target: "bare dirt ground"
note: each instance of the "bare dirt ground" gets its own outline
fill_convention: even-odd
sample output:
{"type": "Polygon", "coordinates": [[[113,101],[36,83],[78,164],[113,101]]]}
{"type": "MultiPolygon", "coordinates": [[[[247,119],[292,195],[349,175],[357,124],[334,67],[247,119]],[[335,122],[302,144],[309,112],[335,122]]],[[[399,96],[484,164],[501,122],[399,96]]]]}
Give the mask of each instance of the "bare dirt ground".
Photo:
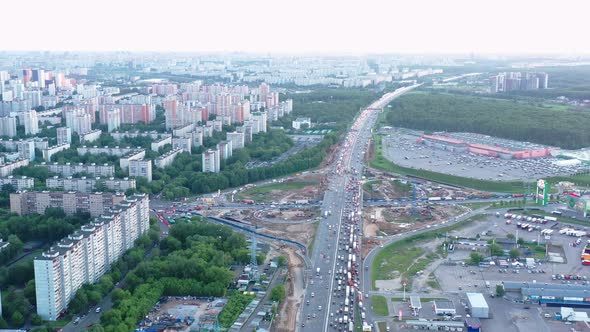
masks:
{"type": "Polygon", "coordinates": [[[280,209],[276,209],[266,210],[258,216],[263,218],[284,220],[293,221],[307,220],[315,218],[320,215],[320,211],[316,208],[312,209],[286,209],[282,210],[280,209]]]}
{"type": "Polygon", "coordinates": [[[430,225],[437,224],[460,214],[462,210],[456,206],[428,205],[416,207],[415,215],[412,215],[412,207],[408,206],[404,207],[365,207],[363,210],[363,229],[366,236],[384,236],[391,235],[430,225]]]}
{"type": "Polygon", "coordinates": [[[289,270],[286,285],[286,289],[287,297],[280,307],[278,314],[273,327],[273,331],[286,332],[296,331],[296,324],[297,314],[302,303],[304,290],[303,287],[304,282],[303,280],[304,264],[302,259],[295,253],[294,249],[286,247],[280,251],[287,256],[289,270]]]}
{"type": "Polygon", "coordinates": [[[257,230],[263,233],[277,237],[286,238],[300,243],[308,246],[314,236],[315,229],[313,223],[301,224],[276,224],[265,222],[256,221],[255,223],[257,227],[261,227],[257,230]]]}
{"type": "Polygon", "coordinates": [[[411,197],[411,185],[406,183],[405,184],[405,180],[379,180],[370,182],[366,187],[364,185],[364,193],[365,197],[370,198],[397,199],[403,197],[411,197]]]}

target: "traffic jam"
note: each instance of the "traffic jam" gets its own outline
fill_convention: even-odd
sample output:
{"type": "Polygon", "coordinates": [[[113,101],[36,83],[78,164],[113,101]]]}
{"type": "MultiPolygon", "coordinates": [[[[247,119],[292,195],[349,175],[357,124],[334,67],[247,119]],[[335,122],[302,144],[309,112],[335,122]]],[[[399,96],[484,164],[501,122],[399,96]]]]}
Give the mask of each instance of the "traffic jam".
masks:
{"type": "MultiPolygon", "coordinates": [[[[353,164],[361,168],[363,155],[363,146],[358,146],[359,133],[364,136],[366,133],[362,131],[368,117],[373,116],[374,111],[367,109],[362,112],[353,125],[343,145],[343,155],[338,159],[336,173],[347,178],[345,186],[345,199],[341,223],[334,277],[334,282],[329,325],[334,329],[340,331],[354,331],[354,306],[357,304],[361,319],[365,318],[362,293],[359,289],[360,246],[362,236],[361,225],[361,189],[359,170],[353,164]],[[356,158],[355,162],[351,164],[352,158],[356,158]]],[[[336,234],[337,228],[331,231],[336,234]]],[[[368,325],[363,321],[363,326],[368,325]]],[[[365,136],[362,141],[366,141],[365,136]]]]}

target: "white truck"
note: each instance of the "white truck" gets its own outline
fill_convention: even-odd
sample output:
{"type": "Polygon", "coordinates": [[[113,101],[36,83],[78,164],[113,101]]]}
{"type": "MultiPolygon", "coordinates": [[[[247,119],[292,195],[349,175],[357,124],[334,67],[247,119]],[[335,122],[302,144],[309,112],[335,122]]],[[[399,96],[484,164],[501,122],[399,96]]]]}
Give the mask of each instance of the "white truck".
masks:
{"type": "Polygon", "coordinates": [[[319,276],[320,274],[320,270],[319,266],[316,270],[316,276],[319,276]]]}

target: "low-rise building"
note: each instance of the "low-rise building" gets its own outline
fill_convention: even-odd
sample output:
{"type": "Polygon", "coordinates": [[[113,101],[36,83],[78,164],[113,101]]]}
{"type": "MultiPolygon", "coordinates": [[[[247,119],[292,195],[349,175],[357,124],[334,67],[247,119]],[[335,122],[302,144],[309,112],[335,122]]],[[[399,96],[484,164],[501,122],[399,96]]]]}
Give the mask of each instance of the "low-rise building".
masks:
{"type": "Polygon", "coordinates": [[[302,129],[302,125],[304,127],[311,128],[311,120],[309,117],[306,117],[302,118],[297,118],[296,120],[292,121],[292,127],[297,130],[302,129]]]}
{"type": "Polygon", "coordinates": [[[179,154],[183,152],[183,150],[178,148],[176,148],[158,157],[154,162],[155,166],[160,168],[164,168],[172,164],[174,160],[175,157],[179,154]]]}

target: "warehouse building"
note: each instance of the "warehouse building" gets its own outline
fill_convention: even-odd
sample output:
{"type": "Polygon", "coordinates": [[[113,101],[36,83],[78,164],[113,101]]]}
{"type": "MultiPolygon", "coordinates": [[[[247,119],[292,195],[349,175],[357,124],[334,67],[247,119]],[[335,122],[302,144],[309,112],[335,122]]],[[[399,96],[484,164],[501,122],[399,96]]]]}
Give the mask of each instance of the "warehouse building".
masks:
{"type": "Polygon", "coordinates": [[[470,310],[471,310],[471,316],[477,318],[489,318],[489,307],[482,293],[466,293],[467,298],[470,310]]]}
{"type": "Polygon", "coordinates": [[[586,285],[543,283],[513,282],[506,281],[502,283],[506,292],[515,292],[520,294],[522,301],[527,303],[540,304],[550,306],[590,307],[590,286],[586,285]]]}

